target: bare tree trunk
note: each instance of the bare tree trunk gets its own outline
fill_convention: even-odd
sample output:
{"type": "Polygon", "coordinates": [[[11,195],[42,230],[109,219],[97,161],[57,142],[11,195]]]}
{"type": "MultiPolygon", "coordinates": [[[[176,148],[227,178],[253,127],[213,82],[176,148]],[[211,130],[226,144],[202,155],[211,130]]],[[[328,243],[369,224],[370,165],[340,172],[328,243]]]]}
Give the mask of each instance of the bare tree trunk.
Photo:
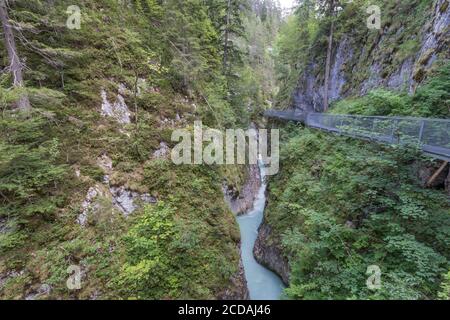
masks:
{"type": "Polygon", "coordinates": [[[231,11],[231,0],[228,0],[227,11],[226,23],[224,41],[224,52],[223,61],[224,75],[227,71],[228,59],[228,52],[229,32],[230,19],[231,11]]]}
{"type": "Polygon", "coordinates": [[[137,101],[139,80],[139,76],[137,71],[135,71],[135,76],[134,91],[134,95],[133,99],[134,101],[135,115],[136,129],[138,130],[139,125],[138,120],[138,106],[137,101]]]}
{"type": "MultiPolygon", "coordinates": [[[[22,65],[19,58],[14,36],[12,28],[10,24],[5,0],[0,0],[0,19],[1,23],[2,23],[5,41],[5,46],[7,50],[10,64],[9,68],[11,73],[13,77],[13,83],[14,87],[20,88],[24,87],[22,71],[22,65]]],[[[31,106],[27,95],[25,93],[21,94],[17,103],[17,108],[22,111],[27,111],[31,110],[31,106]]]]}
{"type": "Polygon", "coordinates": [[[325,77],[324,92],[324,112],[328,111],[329,105],[329,82],[331,63],[331,58],[333,41],[334,29],[334,21],[332,21],[330,29],[330,32],[328,41],[328,45],[326,63],[325,77]]]}

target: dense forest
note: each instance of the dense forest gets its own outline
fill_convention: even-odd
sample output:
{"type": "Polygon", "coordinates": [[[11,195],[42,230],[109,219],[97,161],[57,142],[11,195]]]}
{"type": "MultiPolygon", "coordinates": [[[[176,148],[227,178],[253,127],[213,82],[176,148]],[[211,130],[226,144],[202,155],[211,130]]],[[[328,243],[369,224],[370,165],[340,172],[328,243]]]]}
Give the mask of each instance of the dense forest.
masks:
{"type": "MultiPolygon", "coordinates": [[[[266,212],[266,228],[271,232],[263,240],[279,250],[279,260],[284,260],[285,266],[274,264],[266,256],[259,259],[289,277],[288,297],[300,299],[432,299],[449,297],[449,238],[450,222],[449,193],[443,190],[448,171],[443,172],[433,188],[425,188],[428,177],[426,171],[434,172],[440,164],[420,155],[417,150],[410,150],[397,146],[390,147],[322,133],[299,126],[273,124],[282,128],[281,173],[271,179],[269,185],[269,202],[266,212]],[[381,269],[381,290],[369,290],[365,284],[367,267],[375,265],[381,269]]],[[[447,1],[418,1],[383,1],[382,31],[366,29],[365,1],[333,2],[340,9],[331,14],[327,11],[330,1],[318,7],[316,1],[302,1],[296,11],[282,26],[277,42],[276,71],[280,86],[276,102],[282,109],[287,107],[325,109],[323,90],[326,74],[327,47],[331,27],[334,31],[329,92],[329,113],[377,116],[392,116],[399,115],[450,119],[449,9],[447,1]],[[429,48],[427,41],[433,35],[442,43],[429,48]],[[442,31],[430,34],[428,30],[443,22],[442,31]],[[405,61],[411,61],[409,73],[404,67],[397,73],[399,66],[406,66],[405,61]],[[340,69],[340,78],[333,77],[332,69],[340,69]],[[378,70],[382,76],[374,83],[378,70]],[[401,78],[394,86],[393,78],[401,78]]]]}
{"type": "Polygon", "coordinates": [[[184,0],[78,1],[80,28],[76,26],[77,8],[72,8],[73,1],[2,1],[0,1],[15,39],[15,53],[23,80],[16,83],[11,75],[6,43],[0,42],[1,61],[0,96],[2,112],[0,120],[0,298],[142,298],[199,298],[242,297],[231,288],[239,267],[239,231],[222,195],[222,180],[239,188],[246,175],[244,167],[176,166],[168,159],[167,150],[172,146],[171,133],[174,129],[192,125],[194,119],[202,119],[205,125],[221,128],[246,127],[272,99],[274,67],[268,49],[276,34],[281,18],[281,10],[270,1],[184,0]],[[66,286],[69,265],[81,265],[83,288],[71,292],[66,286]],[[25,108],[16,102],[23,98],[28,101],[25,108]],[[127,208],[125,200],[141,204],[127,208]]]}
{"type": "Polygon", "coordinates": [[[204,126],[221,130],[253,127],[279,129],[281,142],[280,173],[267,179],[267,206],[255,253],[258,262],[279,274],[286,284],[282,299],[450,299],[450,176],[448,165],[431,186],[426,183],[442,163],[410,148],[384,145],[328,134],[299,124],[264,119],[264,111],[270,108],[371,116],[406,116],[450,119],[450,8],[448,0],[297,0],[291,13],[275,0],[0,0],[0,299],[249,299],[249,294],[242,264],[240,230],[227,201],[225,189],[242,196],[254,169],[244,165],[174,165],[169,152],[175,145],[171,138],[175,129],[193,130],[194,121],[202,120],[204,126]],[[368,28],[368,6],[376,4],[382,8],[381,29],[368,28]],[[368,266],[376,265],[381,271],[381,287],[372,291],[366,284],[368,266]],[[74,289],[68,285],[76,266],[82,285],[74,289]]]}

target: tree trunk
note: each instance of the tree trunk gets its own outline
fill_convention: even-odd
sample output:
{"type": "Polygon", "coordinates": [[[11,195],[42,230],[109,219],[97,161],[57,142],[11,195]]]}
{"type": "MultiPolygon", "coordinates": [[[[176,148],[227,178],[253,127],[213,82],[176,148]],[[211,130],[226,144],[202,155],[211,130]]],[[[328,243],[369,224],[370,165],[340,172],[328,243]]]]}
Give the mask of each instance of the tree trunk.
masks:
{"type": "MultiPolygon", "coordinates": [[[[14,87],[18,88],[22,88],[24,87],[22,71],[22,65],[19,58],[14,36],[12,28],[10,24],[5,0],[0,0],[0,20],[2,24],[5,41],[5,46],[7,50],[9,59],[9,68],[13,78],[13,83],[14,87]]],[[[28,97],[25,93],[21,93],[16,105],[20,111],[29,111],[31,107],[28,97]]]]}
{"type": "Polygon", "coordinates": [[[227,11],[226,23],[224,39],[224,49],[223,64],[224,74],[228,73],[227,72],[228,58],[228,52],[229,32],[230,19],[231,11],[231,0],[228,0],[227,11]]]}
{"type": "Polygon", "coordinates": [[[332,21],[330,29],[330,32],[328,41],[328,45],[326,63],[324,91],[324,112],[328,111],[329,105],[329,82],[331,63],[331,58],[333,41],[334,29],[334,21],[332,21]]]}

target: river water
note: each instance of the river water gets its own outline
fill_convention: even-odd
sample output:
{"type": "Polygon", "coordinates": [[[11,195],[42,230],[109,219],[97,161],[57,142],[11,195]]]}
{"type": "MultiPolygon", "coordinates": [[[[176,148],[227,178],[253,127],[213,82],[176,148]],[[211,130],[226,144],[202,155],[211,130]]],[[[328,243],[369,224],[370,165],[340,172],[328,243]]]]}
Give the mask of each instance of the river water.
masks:
{"type": "Polygon", "coordinates": [[[280,299],[282,292],[285,287],[281,279],[276,274],[259,264],[255,259],[253,254],[253,250],[258,234],[258,229],[263,220],[266,199],[265,196],[266,187],[265,178],[265,169],[260,161],[260,166],[262,183],[254,203],[254,209],[248,213],[237,218],[241,234],[241,242],[242,258],[247,282],[251,300],[276,300],[280,299]]]}

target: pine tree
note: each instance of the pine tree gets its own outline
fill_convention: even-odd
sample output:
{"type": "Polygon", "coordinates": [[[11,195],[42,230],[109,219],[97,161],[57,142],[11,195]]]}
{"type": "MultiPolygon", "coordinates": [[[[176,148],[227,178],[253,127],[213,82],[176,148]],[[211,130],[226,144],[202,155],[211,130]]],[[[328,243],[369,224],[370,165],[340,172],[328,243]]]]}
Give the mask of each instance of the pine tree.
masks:
{"type": "Polygon", "coordinates": [[[205,83],[215,78],[215,71],[220,63],[216,45],[218,38],[217,32],[208,16],[207,9],[202,0],[188,0],[181,2],[174,0],[168,0],[165,5],[166,11],[165,17],[163,23],[165,31],[165,37],[169,45],[173,52],[172,66],[174,70],[182,79],[182,85],[186,90],[197,89],[205,83]]]}
{"type": "Polygon", "coordinates": [[[241,63],[243,54],[242,50],[237,45],[236,40],[245,36],[245,32],[243,22],[243,18],[250,8],[247,0],[211,0],[208,4],[208,12],[216,30],[217,30],[220,36],[218,45],[221,49],[222,66],[224,75],[230,76],[232,71],[232,66],[241,63]]]}

